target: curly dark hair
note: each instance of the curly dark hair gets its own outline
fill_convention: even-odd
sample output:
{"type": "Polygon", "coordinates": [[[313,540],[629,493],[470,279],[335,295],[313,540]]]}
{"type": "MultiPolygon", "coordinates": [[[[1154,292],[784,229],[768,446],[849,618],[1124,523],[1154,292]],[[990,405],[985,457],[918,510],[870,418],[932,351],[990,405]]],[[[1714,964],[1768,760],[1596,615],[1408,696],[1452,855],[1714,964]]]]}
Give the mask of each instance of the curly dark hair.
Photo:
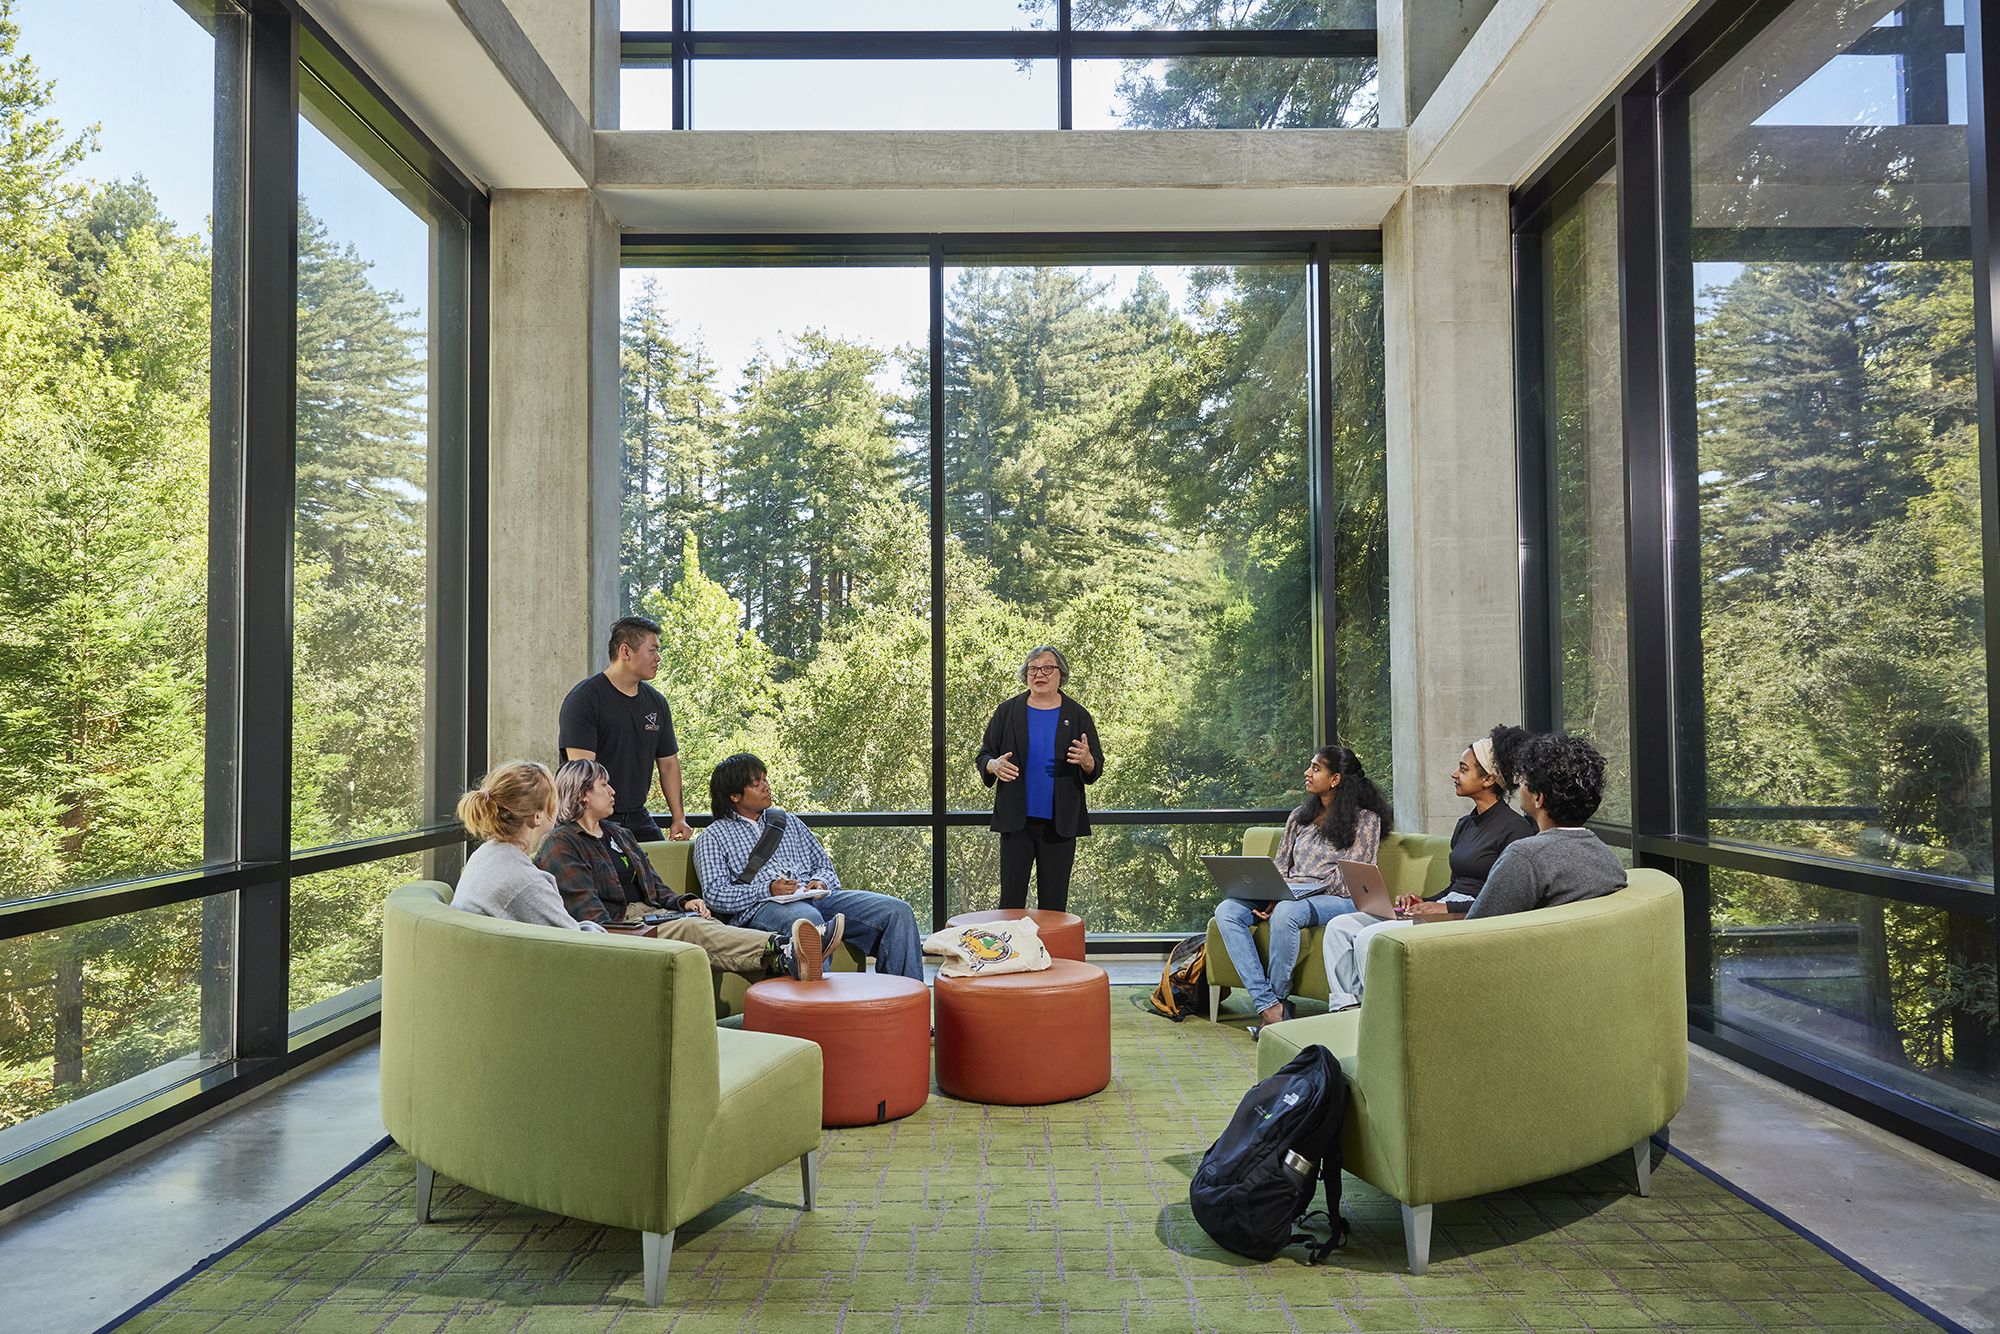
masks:
{"type": "Polygon", "coordinates": [[[1390,833],[1393,818],[1389,805],[1365,772],[1358,758],[1352,750],[1340,745],[1328,745],[1315,752],[1315,757],[1340,779],[1325,803],[1318,795],[1309,793],[1295,813],[1301,824],[1317,824],[1323,834],[1337,847],[1350,847],[1354,841],[1358,814],[1363,809],[1375,812],[1381,821],[1381,833],[1390,833]]]}
{"type": "Polygon", "coordinates": [[[1498,772],[1489,775],[1495,779],[1495,789],[1504,800],[1513,792],[1520,776],[1520,752],[1525,743],[1532,739],[1532,734],[1522,728],[1501,724],[1493,727],[1488,735],[1492,745],[1495,765],[1498,772]]]}
{"type": "Polygon", "coordinates": [[[1520,749],[1521,787],[1540,796],[1547,814],[1560,826],[1581,826],[1596,812],[1602,801],[1606,763],[1602,755],[1584,738],[1565,735],[1541,735],[1530,738],[1520,749]]]}

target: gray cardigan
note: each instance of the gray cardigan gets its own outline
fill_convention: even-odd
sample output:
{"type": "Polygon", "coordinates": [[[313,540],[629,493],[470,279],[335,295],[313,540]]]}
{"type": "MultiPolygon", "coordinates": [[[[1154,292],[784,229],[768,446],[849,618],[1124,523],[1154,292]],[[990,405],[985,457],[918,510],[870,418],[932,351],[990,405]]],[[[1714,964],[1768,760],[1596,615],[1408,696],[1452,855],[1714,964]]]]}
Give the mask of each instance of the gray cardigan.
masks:
{"type": "Polygon", "coordinates": [[[495,841],[482,844],[468,857],[451,905],[456,908],[496,918],[572,930],[605,931],[598,923],[574,919],[566,909],[552,874],[535,866],[526,853],[515,844],[495,841]]]}

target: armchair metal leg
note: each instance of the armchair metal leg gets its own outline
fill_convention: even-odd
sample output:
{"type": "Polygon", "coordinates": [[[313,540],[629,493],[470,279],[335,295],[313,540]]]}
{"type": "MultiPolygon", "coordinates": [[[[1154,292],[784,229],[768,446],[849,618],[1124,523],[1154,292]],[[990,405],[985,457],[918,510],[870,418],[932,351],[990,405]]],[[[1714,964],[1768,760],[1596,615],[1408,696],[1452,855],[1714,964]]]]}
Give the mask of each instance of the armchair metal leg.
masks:
{"type": "Polygon", "coordinates": [[[1211,983],[1207,988],[1209,1007],[1209,1019],[1212,1024],[1219,1022],[1219,1011],[1222,986],[1211,983]]]}
{"type": "Polygon", "coordinates": [[[646,1302],[649,1307],[660,1307],[663,1303],[665,1282],[672,1254],[675,1233],[671,1231],[664,1234],[644,1232],[642,1238],[646,1302]]]}
{"type": "Polygon", "coordinates": [[[1635,1168],[1638,1194],[1643,1197],[1650,1197],[1651,1191],[1651,1138],[1647,1137],[1636,1144],[1632,1150],[1635,1168]]]}
{"type": "Polygon", "coordinates": [[[803,1207],[806,1212],[816,1210],[818,1150],[806,1152],[799,1160],[802,1177],[803,1207]]]}
{"type": "Polygon", "coordinates": [[[1433,1205],[1412,1207],[1406,1204],[1401,1206],[1403,1225],[1410,1270],[1414,1276],[1427,1273],[1433,1211],[1433,1205]]]}
{"type": "Polygon", "coordinates": [[[434,1173],[431,1167],[418,1162],[415,1189],[415,1199],[416,1219],[419,1224],[429,1223],[434,1183],[434,1173]]]}

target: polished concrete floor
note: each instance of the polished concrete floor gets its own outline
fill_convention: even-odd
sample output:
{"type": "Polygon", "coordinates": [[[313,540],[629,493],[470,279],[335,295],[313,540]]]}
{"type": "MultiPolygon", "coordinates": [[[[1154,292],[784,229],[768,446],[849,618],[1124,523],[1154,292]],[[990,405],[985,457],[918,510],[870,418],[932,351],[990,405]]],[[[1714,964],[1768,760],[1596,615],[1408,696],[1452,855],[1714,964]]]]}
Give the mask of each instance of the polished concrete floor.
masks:
{"type": "MultiPolygon", "coordinates": [[[[0,1325],[12,1334],[87,1334],[102,1327],[313,1191],[381,1139],[377,1049],[371,1045],[345,1055],[0,1230],[0,1325]]],[[[2000,1185],[1710,1054],[1694,1051],[1689,1102],[1671,1127],[1672,1145],[1969,1331],[2000,1330],[2000,1185]]],[[[1113,964],[1115,983],[1155,982],[1159,964],[1113,964]]]]}

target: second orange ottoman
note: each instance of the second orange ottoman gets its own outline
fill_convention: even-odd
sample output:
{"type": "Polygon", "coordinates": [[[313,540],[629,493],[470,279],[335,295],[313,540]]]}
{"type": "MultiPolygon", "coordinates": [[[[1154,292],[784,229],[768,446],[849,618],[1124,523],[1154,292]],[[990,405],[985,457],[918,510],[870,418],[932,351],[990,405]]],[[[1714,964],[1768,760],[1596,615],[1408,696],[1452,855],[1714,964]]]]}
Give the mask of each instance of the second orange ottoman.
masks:
{"type": "Polygon", "coordinates": [[[983,977],[938,977],[935,984],[936,1062],[939,1088],[947,1095],[966,1101],[1010,1105],[1039,1105],[1082,1098],[1102,1090],[1111,1081],[1109,975],[1097,966],[1056,958],[1048,970],[983,977]]]}
{"type": "Polygon", "coordinates": [[[1068,959],[1081,962],[1085,959],[1086,936],[1083,919],[1075,914],[1060,911],[1022,908],[968,912],[952,916],[946,924],[948,928],[1019,920],[1026,917],[1036,923],[1039,938],[1053,959],[1068,959]]]}
{"type": "Polygon", "coordinates": [[[756,983],[745,995],[744,1029],[808,1039],[822,1046],[824,1070],[822,1124],[829,1127],[865,1125],[908,1116],[927,1102],[930,1079],[931,992],[922,982],[885,974],[838,972],[812,983],[777,978],[756,983]]]}

